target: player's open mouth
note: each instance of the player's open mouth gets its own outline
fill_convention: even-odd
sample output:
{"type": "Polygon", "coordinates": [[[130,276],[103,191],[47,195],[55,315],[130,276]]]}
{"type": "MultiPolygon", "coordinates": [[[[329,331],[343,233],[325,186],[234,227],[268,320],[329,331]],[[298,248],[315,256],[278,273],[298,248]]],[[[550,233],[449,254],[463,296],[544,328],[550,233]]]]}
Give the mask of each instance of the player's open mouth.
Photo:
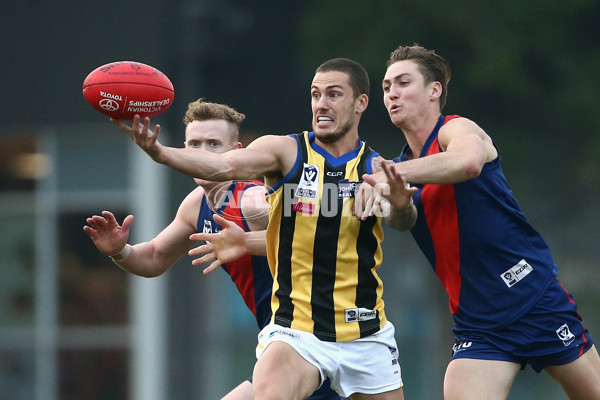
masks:
{"type": "Polygon", "coordinates": [[[392,112],[394,112],[398,110],[401,107],[398,105],[394,104],[390,107],[389,111],[392,112]]]}
{"type": "Polygon", "coordinates": [[[324,117],[322,116],[317,118],[317,122],[333,122],[333,119],[330,117],[324,117]]]}

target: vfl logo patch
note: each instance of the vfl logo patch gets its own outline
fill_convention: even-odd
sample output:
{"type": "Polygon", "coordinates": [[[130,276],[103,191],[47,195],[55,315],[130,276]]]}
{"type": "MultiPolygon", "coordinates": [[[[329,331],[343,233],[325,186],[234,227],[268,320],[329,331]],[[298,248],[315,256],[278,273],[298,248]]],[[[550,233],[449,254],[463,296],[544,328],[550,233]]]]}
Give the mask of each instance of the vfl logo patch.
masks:
{"type": "Polygon", "coordinates": [[[511,268],[500,275],[501,277],[509,288],[513,286],[534,270],[524,259],[517,264],[511,268]]]}
{"type": "Polygon", "coordinates": [[[211,221],[205,219],[204,221],[203,228],[202,232],[205,233],[213,233],[212,225],[211,221]]]}
{"type": "Polygon", "coordinates": [[[345,309],[345,322],[357,322],[370,320],[375,319],[378,315],[378,311],[364,308],[358,308],[354,309],[345,309]]]}
{"type": "Polygon", "coordinates": [[[338,198],[354,198],[360,186],[361,182],[356,182],[346,179],[339,181],[338,186],[338,198]]]}
{"type": "Polygon", "coordinates": [[[304,163],[303,172],[300,181],[296,190],[295,197],[299,198],[303,198],[316,199],[318,196],[318,187],[319,177],[320,171],[318,166],[308,164],[304,163]]]}
{"type": "Polygon", "coordinates": [[[567,324],[563,324],[558,330],[556,330],[557,335],[562,342],[563,342],[564,346],[568,346],[575,340],[575,336],[571,333],[569,328],[567,324]]]}

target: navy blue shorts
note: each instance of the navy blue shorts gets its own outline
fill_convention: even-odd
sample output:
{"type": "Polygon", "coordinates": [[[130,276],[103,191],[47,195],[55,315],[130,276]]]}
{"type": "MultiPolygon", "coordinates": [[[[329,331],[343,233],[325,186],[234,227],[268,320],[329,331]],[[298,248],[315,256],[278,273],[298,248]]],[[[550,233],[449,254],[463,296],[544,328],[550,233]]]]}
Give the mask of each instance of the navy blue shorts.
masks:
{"type": "Polygon", "coordinates": [[[555,279],[542,297],[530,310],[515,322],[499,329],[486,331],[482,330],[464,329],[456,325],[453,329],[455,340],[453,350],[452,359],[463,358],[507,361],[521,364],[523,369],[528,363],[538,373],[548,366],[561,365],[566,364],[577,359],[593,346],[593,341],[577,310],[575,298],[555,279]]]}

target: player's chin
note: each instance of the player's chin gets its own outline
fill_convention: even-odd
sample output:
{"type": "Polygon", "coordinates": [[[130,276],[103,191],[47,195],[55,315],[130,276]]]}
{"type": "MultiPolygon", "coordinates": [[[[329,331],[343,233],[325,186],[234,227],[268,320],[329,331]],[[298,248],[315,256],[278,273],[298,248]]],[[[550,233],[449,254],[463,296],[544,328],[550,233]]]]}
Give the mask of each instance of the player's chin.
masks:
{"type": "Polygon", "coordinates": [[[339,131],[331,129],[324,129],[318,128],[314,128],[315,135],[318,140],[323,143],[333,143],[337,141],[342,135],[339,131]]]}

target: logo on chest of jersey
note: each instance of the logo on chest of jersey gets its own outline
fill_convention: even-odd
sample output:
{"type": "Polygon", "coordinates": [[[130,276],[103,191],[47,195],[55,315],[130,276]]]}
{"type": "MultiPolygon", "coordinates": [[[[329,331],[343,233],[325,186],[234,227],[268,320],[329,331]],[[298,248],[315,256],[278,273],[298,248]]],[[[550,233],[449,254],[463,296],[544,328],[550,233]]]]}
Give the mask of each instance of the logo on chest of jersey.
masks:
{"type": "Polygon", "coordinates": [[[357,322],[371,320],[377,318],[378,314],[378,310],[372,310],[364,308],[357,308],[353,309],[345,309],[345,322],[357,322]]]}
{"type": "Polygon", "coordinates": [[[338,186],[338,198],[351,198],[355,197],[358,190],[360,186],[361,182],[350,181],[346,179],[339,181],[338,186]]]}
{"type": "Polygon", "coordinates": [[[319,179],[320,171],[319,166],[311,165],[304,163],[303,171],[301,177],[300,181],[296,189],[295,195],[297,198],[316,199],[318,196],[319,179]]]}
{"type": "Polygon", "coordinates": [[[533,271],[533,269],[523,258],[519,263],[514,266],[500,275],[504,282],[509,288],[515,285],[533,271]]]}
{"type": "Polygon", "coordinates": [[[212,225],[211,221],[205,219],[204,222],[202,232],[205,233],[213,233],[212,225]]]}

